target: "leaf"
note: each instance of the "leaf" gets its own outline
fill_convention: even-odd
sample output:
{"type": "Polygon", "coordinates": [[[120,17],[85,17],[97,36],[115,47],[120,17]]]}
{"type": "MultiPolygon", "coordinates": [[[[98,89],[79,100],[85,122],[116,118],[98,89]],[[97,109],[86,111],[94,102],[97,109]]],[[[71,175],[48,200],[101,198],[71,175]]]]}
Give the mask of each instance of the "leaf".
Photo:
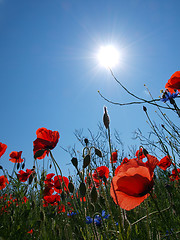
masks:
{"type": "Polygon", "coordinates": [[[91,198],[91,200],[94,204],[97,200],[97,196],[98,197],[97,191],[95,186],[93,186],[93,187],[90,194],[91,198]]]}
{"type": "Polygon", "coordinates": [[[44,149],[40,149],[42,150],[38,150],[34,155],[34,158],[37,159],[37,158],[42,156],[44,154],[45,150],[44,149]]]}
{"type": "Polygon", "coordinates": [[[99,149],[95,148],[95,154],[100,157],[102,157],[102,153],[99,149]]]}
{"type": "Polygon", "coordinates": [[[84,197],[86,193],[86,186],[84,182],[81,182],[80,185],[79,190],[82,197],[84,197]]]}
{"type": "Polygon", "coordinates": [[[90,156],[91,155],[87,154],[84,159],[83,162],[83,168],[86,168],[90,163],[90,156]]]}

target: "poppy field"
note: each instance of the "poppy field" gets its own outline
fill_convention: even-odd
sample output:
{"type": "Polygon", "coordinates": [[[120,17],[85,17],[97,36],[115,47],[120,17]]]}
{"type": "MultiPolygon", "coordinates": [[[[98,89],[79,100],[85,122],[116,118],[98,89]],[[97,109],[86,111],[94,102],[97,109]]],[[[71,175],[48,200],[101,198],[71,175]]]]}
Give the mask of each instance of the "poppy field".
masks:
{"type": "MultiPolygon", "coordinates": [[[[180,88],[180,71],[176,71],[165,84],[165,89],[159,99],[145,100],[133,94],[129,91],[112,75],[117,82],[131,95],[140,101],[143,110],[147,118],[151,132],[150,136],[143,136],[140,131],[136,131],[136,137],[141,141],[141,145],[130,154],[121,152],[114,143],[111,131],[111,124],[113,127],[113,119],[111,119],[105,106],[102,121],[104,138],[97,141],[85,138],[81,139],[82,149],[80,157],[74,156],[70,159],[76,174],[75,176],[64,176],[60,165],[52,151],[59,143],[60,135],[58,131],[40,128],[36,132],[36,138],[33,142],[33,154],[32,169],[27,169],[24,160],[21,156],[23,150],[9,153],[9,160],[13,165],[13,171],[9,174],[0,161],[0,240],[13,239],[41,239],[45,240],[52,239],[103,240],[101,239],[137,240],[146,239],[150,240],[173,239],[180,239],[180,146],[180,133],[179,124],[180,110],[177,105],[180,88]],[[161,122],[160,126],[153,122],[148,112],[148,105],[152,105],[156,109],[161,122]],[[43,161],[43,168],[39,169],[38,161],[43,161]],[[177,123],[171,120],[172,113],[176,117],[177,123]],[[45,168],[48,160],[49,168],[45,168]],[[54,172],[51,170],[53,165],[54,172]]],[[[0,145],[0,159],[7,150],[8,146],[2,141],[0,145]]]]}

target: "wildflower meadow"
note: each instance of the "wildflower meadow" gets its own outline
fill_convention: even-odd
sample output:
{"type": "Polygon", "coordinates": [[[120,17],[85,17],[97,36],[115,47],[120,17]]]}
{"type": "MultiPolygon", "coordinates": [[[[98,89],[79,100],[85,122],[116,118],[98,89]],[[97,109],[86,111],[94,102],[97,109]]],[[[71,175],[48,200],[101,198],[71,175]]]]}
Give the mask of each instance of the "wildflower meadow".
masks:
{"type": "MultiPolygon", "coordinates": [[[[110,69],[113,78],[128,94],[135,98],[137,102],[123,103],[123,105],[140,104],[145,115],[151,132],[150,136],[144,136],[140,130],[136,131],[135,136],[142,144],[129,155],[120,150],[120,145],[114,144],[112,128],[113,128],[113,120],[110,115],[110,107],[104,107],[104,113],[102,117],[102,138],[94,140],[85,138],[80,139],[82,144],[82,151],[78,158],[75,154],[71,160],[76,175],[64,176],[60,164],[52,150],[57,147],[60,140],[60,133],[54,129],[50,130],[43,127],[39,128],[34,135],[36,139],[32,139],[34,158],[31,169],[26,169],[26,164],[22,155],[23,150],[10,152],[8,161],[12,162],[13,170],[10,174],[3,166],[3,161],[0,162],[0,240],[13,239],[34,239],[53,240],[57,239],[98,240],[106,239],[117,240],[143,240],[180,239],[180,187],[179,183],[180,175],[180,131],[179,124],[180,110],[178,106],[178,102],[180,87],[180,71],[175,72],[169,79],[164,81],[160,98],[147,100],[133,94],[116,78],[110,69]],[[156,110],[158,124],[151,119],[148,109],[150,105],[156,110]],[[39,161],[43,161],[43,167],[39,169],[39,161]]],[[[0,158],[9,148],[5,142],[0,142],[0,158]]],[[[110,101],[99,92],[105,103],[110,101]]]]}

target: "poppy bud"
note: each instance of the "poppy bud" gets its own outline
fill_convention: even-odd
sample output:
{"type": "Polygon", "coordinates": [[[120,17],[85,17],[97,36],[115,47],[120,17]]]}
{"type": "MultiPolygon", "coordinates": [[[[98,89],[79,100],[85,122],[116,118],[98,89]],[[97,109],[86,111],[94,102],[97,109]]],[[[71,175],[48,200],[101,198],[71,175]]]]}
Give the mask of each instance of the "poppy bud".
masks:
{"type": "Polygon", "coordinates": [[[0,169],[3,170],[3,168],[0,164],[0,169]]]}
{"type": "Polygon", "coordinates": [[[17,164],[17,171],[19,169],[20,165],[19,161],[17,164]]]}
{"type": "Polygon", "coordinates": [[[163,129],[165,127],[162,123],[161,125],[163,129]]]}
{"type": "Polygon", "coordinates": [[[90,141],[86,138],[85,137],[84,141],[86,145],[87,146],[89,142],[90,141]]]}
{"type": "Polygon", "coordinates": [[[90,156],[91,155],[87,154],[84,159],[83,162],[83,168],[86,168],[90,163],[90,156]]]}
{"type": "Polygon", "coordinates": [[[68,188],[71,193],[75,192],[74,191],[74,186],[72,182],[71,181],[68,185],[68,188]]]}
{"type": "Polygon", "coordinates": [[[143,111],[147,112],[147,109],[144,105],[143,107],[143,111]]]}
{"type": "Polygon", "coordinates": [[[95,154],[100,157],[102,157],[102,153],[99,149],[95,148],[95,154]]]}
{"type": "Polygon", "coordinates": [[[145,156],[147,156],[147,154],[149,154],[147,150],[146,150],[144,147],[142,151],[145,156]]]}
{"type": "Polygon", "coordinates": [[[75,168],[77,169],[78,163],[78,162],[77,158],[74,158],[74,156],[71,160],[72,163],[75,168]]]}
{"type": "Polygon", "coordinates": [[[109,116],[107,112],[107,108],[105,106],[104,108],[104,113],[103,118],[103,122],[106,128],[107,129],[108,129],[110,122],[109,116]]]}
{"type": "Polygon", "coordinates": [[[98,197],[97,191],[95,186],[93,186],[93,187],[90,194],[91,196],[91,202],[95,203],[97,201],[97,197],[98,197]]]}

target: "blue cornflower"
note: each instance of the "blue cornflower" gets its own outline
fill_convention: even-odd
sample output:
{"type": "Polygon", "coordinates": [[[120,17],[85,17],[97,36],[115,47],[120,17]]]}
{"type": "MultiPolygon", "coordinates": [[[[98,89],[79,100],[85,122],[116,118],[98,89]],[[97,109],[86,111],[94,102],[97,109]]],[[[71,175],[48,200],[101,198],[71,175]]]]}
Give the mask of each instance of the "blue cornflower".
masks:
{"type": "Polygon", "coordinates": [[[78,211],[77,210],[77,214],[76,212],[71,212],[66,215],[69,217],[76,215],[77,215],[78,211]]]}
{"type": "Polygon", "coordinates": [[[177,89],[176,92],[170,93],[170,92],[166,90],[163,94],[161,98],[159,99],[163,102],[165,102],[173,98],[176,98],[177,97],[179,93],[177,89]]]}
{"type": "Polygon", "coordinates": [[[105,214],[105,210],[102,210],[102,216],[104,219],[108,219],[110,215],[110,214],[105,215],[107,214],[105,214]]]}
{"type": "Polygon", "coordinates": [[[86,224],[90,224],[94,221],[93,220],[90,216],[86,216],[86,224]]]}
{"type": "MultiPolygon", "coordinates": [[[[105,210],[103,210],[101,216],[102,214],[102,217],[99,215],[95,215],[94,220],[94,224],[95,222],[96,226],[100,226],[102,222],[102,218],[106,219],[108,219],[110,215],[111,214],[107,214],[106,216],[105,210]]],[[[93,222],[93,218],[89,217],[91,216],[86,216],[86,224],[91,224],[93,222]]]]}

